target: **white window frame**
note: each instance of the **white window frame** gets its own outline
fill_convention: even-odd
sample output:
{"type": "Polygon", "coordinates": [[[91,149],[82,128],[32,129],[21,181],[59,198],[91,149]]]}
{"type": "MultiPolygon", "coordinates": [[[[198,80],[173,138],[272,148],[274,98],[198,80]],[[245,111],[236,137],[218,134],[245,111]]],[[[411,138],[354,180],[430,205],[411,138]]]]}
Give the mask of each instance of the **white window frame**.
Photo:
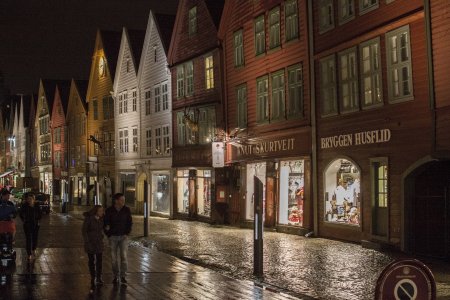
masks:
{"type": "Polygon", "coordinates": [[[359,14],[362,15],[374,10],[378,8],[379,6],[379,0],[359,0],[359,14]]]}
{"type": "Polygon", "coordinates": [[[340,25],[344,24],[354,19],[355,17],[355,5],[354,0],[339,0],[338,6],[339,8],[338,14],[339,22],[340,25]]]}
{"type": "Polygon", "coordinates": [[[169,110],[169,104],[168,89],[168,85],[167,81],[161,84],[162,100],[162,110],[164,111],[169,110]]]}
{"type": "Polygon", "coordinates": [[[185,71],[186,81],[186,88],[185,95],[188,96],[192,96],[194,93],[194,70],[193,61],[189,61],[184,64],[186,69],[185,71]]]}
{"type": "Polygon", "coordinates": [[[244,55],[243,36],[243,31],[244,30],[240,29],[233,33],[234,49],[234,66],[236,67],[240,67],[244,65],[244,55]]]}
{"type": "Polygon", "coordinates": [[[118,97],[118,103],[119,107],[118,109],[119,115],[122,114],[123,114],[123,92],[119,94],[118,97]]]}
{"type": "Polygon", "coordinates": [[[299,38],[299,28],[298,9],[298,5],[297,0],[286,0],[285,3],[284,9],[285,13],[285,40],[286,42],[299,38]]]}
{"type": "Polygon", "coordinates": [[[171,147],[170,136],[170,127],[169,125],[166,125],[162,126],[162,135],[163,145],[162,154],[164,155],[168,155],[170,152],[171,147]]]}
{"type": "Polygon", "coordinates": [[[237,110],[237,126],[240,128],[246,128],[247,126],[247,84],[241,84],[236,88],[237,110]]]}
{"type": "Polygon", "coordinates": [[[154,86],[154,112],[157,113],[161,111],[161,86],[162,85],[158,84],[154,86]]]}
{"type": "Polygon", "coordinates": [[[150,115],[151,113],[151,89],[147,89],[144,93],[145,113],[145,115],[150,115]]]}
{"type": "Polygon", "coordinates": [[[123,93],[123,113],[128,113],[128,92],[126,89],[123,93]]]}
{"type": "Polygon", "coordinates": [[[131,91],[132,99],[132,111],[135,112],[137,111],[137,91],[138,90],[134,89],[131,91]]]}
{"type": "Polygon", "coordinates": [[[124,132],[123,130],[119,130],[118,134],[119,144],[119,153],[122,154],[124,153],[124,132]]]}
{"type": "Polygon", "coordinates": [[[179,65],[181,66],[177,66],[177,98],[181,98],[185,96],[185,74],[184,65],[179,65]]]}
{"type": "Polygon", "coordinates": [[[304,101],[303,94],[303,67],[301,63],[287,67],[287,82],[286,103],[286,113],[288,118],[299,118],[303,117],[303,105],[304,101]]]}
{"type": "Polygon", "coordinates": [[[386,47],[388,83],[388,87],[389,103],[396,103],[415,99],[413,93],[412,69],[410,39],[410,30],[409,25],[407,25],[386,33],[386,47]],[[402,34],[406,34],[407,39],[406,44],[403,48],[401,42],[402,34]],[[409,94],[405,94],[403,87],[406,82],[409,88],[409,94]],[[396,37],[395,48],[392,47],[391,38],[396,37]],[[407,79],[404,78],[404,74],[401,72],[406,68],[408,75],[407,79]],[[407,54],[407,59],[402,59],[402,53],[407,54]],[[397,74],[397,80],[393,74],[395,71],[397,74]]]}
{"type": "Polygon", "coordinates": [[[334,17],[334,13],[333,0],[320,0],[319,5],[319,33],[321,34],[326,32],[334,28],[335,26],[334,17]]]}
{"type": "Polygon", "coordinates": [[[209,55],[204,59],[205,65],[205,86],[207,90],[209,89],[213,89],[214,87],[214,61],[212,53],[211,55],[209,55]]]}
{"type": "Polygon", "coordinates": [[[269,110],[269,78],[268,74],[260,77],[259,76],[256,80],[257,104],[256,102],[257,118],[257,123],[265,123],[269,122],[269,115],[270,117],[269,110]]]}
{"type": "Polygon", "coordinates": [[[281,120],[285,118],[285,75],[284,69],[275,72],[271,74],[271,99],[270,120],[281,120]]]}
{"type": "Polygon", "coordinates": [[[185,128],[186,126],[184,122],[184,112],[180,111],[179,113],[178,111],[176,115],[177,119],[177,139],[176,143],[181,146],[186,144],[186,130],[185,128]]]}
{"type": "Polygon", "coordinates": [[[133,148],[132,151],[135,153],[137,153],[139,148],[138,147],[138,130],[137,126],[133,126],[132,129],[133,148]]]}
{"type": "Polygon", "coordinates": [[[215,109],[212,105],[208,107],[203,107],[199,108],[198,125],[199,129],[198,130],[198,143],[203,145],[211,143],[215,135],[215,121],[216,123],[215,109]]]}
{"type": "Polygon", "coordinates": [[[281,26],[280,7],[278,6],[270,10],[270,11],[268,15],[269,27],[269,49],[274,49],[280,47],[281,43],[281,26]]]}
{"type": "Polygon", "coordinates": [[[353,112],[359,110],[359,95],[358,91],[359,87],[358,82],[358,69],[357,52],[356,47],[352,47],[338,53],[338,69],[339,81],[339,96],[340,112],[343,113],[353,112]]]}
{"type": "Polygon", "coordinates": [[[322,117],[334,115],[337,115],[338,111],[337,98],[337,91],[336,68],[336,64],[335,55],[333,54],[320,60],[320,71],[321,103],[321,113],[322,117]],[[329,103],[329,109],[325,110],[326,103],[329,103]]]}
{"type": "Polygon", "coordinates": [[[146,155],[148,156],[152,156],[152,130],[151,128],[147,128],[145,132],[146,132],[146,155]]]}
{"type": "Polygon", "coordinates": [[[383,105],[383,93],[382,76],[380,42],[380,38],[378,37],[359,44],[360,54],[360,65],[361,93],[362,91],[361,100],[361,104],[363,109],[378,107],[383,105]]]}
{"type": "Polygon", "coordinates": [[[161,155],[163,154],[162,143],[162,128],[161,126],[154,128],[155,138],[155,151],[156,155],[161,155]]]}
{"type": "Polygon", "coordinates": [[[261,55],[265,53],[265,18],[264,14],[263,14],[254,19],[254,32],[255,46],[254,44],[255,50],[255,56],[257,56],[261,55]]]}
{"type": "Polygon", "coordinates": [[[124,138],[124,153],[128,153],[129,151],[129,139],[128,128],[123,130],[124,138]]]}

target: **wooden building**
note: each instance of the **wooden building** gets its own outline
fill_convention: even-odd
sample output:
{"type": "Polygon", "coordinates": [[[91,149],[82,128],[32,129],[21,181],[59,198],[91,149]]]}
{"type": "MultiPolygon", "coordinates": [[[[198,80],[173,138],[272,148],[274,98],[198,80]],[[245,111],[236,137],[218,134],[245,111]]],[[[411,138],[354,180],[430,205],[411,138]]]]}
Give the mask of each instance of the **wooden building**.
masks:
{"type": "Polygon", "coordinates": [[[114,186],[115,170],[115,165],[114,161],[115,153],[114,111],[113,86],[121,38],[121,33],[112,31],[97,30],[93,55],[86,98],[88,106],[88,115],[87,136],[90,141],[87,145],[88,158],[87,156],[89,178],[87,184],[87,204],[98,203],[105,205],[110,205],[112,199],[112,195],[116,190],[114,186]]]}
{"type": "MultiPolygon", "coordinates": [[[[130,30],[123,28],[113,88],[114,93],[113,98],[115,99],[114,120],[115,132],[117,144],[117,149],[115,158],[116,182],[117,190],[125,195],[126,203],[133,211],[142,213],[143,205],[137,205],[136,192],[136,170],[135,165],[140,157],[139,144],[140,116],[139,90],[137,88],[137,75],[141,53],[144,41],[145,31],[130,30]]],[[[142,198],[138,203],[143,203],[142,198]]]]}
{"type": "Polygon", "coordinates": [[[53,200],[56,201],[66,200],[68,192],[68,172],[67,149],[68,142],[67,139],[66,114],[68,106],[69,96],[70,90],[72,83],[71,81],[65,81],[57,84],[54,97],[53,105],[50,109],[52,110],[50,125],[51,124],[52,141],[53,165],[53,200]]]}
{"type": "Polygon", "coordinates": [[[319,236],[355,241],[370,246],[386,244],[409,251],[424,240],[417,240],[418,227],[426,226],[425,216],[420,212],[425,206],[417,201],[425,195],[417,189],[424,186],[419,181],[418,170],[430,154],[432,142],[431,135],[432,122],[429,98],[429,77],[427,67],[426,31],[423,0],[398,1],[343,1],[323,0],[311,2],[312,10],[314,49],[312,53],[314,62],[315,96],[316,112],[313,123],[317,131],[317,221],[315,229],[319,236]]]}
{"type": "Polygon", "coordinates": [[[172,215],[172,203],[171,199],[172,181],[171,171],[172,163],[172,102],[172,86],[170,72],[167,61],[167,55],[173,30],[175,16],[158,14],[150,11],[143,48],[137,78],[140,116],[139,135],[140,142],[138,150],[140,154],[140,159],[136,161],[136,190],[139,206],[143,205],[144,198],[148,200],[147,213],[167,217],[172,215]]]}
{"type": "Polygon", "coordinates": [[[67,151],[68,172],[69,180],[68,200],[70,205],[81,205],[87,203],[87,184],[89,177],[87,165],[87,145],[88,141],[87,132],[87,105],[85,100],[88,82],[87,80],[76,80],[72,79],[69,95],[68,105],[66,115],[67,141],[66,145],[67,151]]]}
{"type": "Polygon", "coordinates": [[[231,165],[230,182],[228,189],[229,199],[228,215],[231,223],[251,226],[254,218],[253,203],[254,176],[258,177],[264,185],[264,218],[265,226],[287,232],[306,233],[312,228],[311,167],[311,134],[309,86],[308,28],[307,3],[301,0],[269,1],[241,1],[233,0],[226,3],[219,33],[225,53],[226,94],[227,136],[227,163],[231,165]]]}
{"type": "Polygon", "coordinates": [[[215,221],[217,217],[215,188],[222,176],[223,168],[213,169],[212,164],[212,142],[220,139],[223,134],[224,123],[222,70],[222,53],[217,33],[223,9],[224,1],[212,0],[181,0],[179,3],[168,55],[168,62],[170,67],[172,79],[172,104],[173,136],[174,144],[172,153],[174,176],[174,186],[173,190],[174,206],[174,218],[189,218],[207,221],[215,221]]]}

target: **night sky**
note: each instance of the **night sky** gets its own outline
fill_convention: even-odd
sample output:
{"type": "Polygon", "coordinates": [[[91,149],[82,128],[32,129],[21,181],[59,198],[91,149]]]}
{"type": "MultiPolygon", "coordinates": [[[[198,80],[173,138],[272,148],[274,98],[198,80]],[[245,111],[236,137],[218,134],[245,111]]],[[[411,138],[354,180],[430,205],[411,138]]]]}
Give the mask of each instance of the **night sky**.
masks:
{"type": "Polygon", "coordinates": [[[147,23],[150,9],[160,13],[168,13],[175,14],[178,0],[0,0],[0,71],[4,76],[6,86],[10,88],[11,93],[37,93],[39,78],[62,79],[88,79],[94,46],[96,29],[113,30],[121,31],[122,27],[145,30],[147,23]]]}

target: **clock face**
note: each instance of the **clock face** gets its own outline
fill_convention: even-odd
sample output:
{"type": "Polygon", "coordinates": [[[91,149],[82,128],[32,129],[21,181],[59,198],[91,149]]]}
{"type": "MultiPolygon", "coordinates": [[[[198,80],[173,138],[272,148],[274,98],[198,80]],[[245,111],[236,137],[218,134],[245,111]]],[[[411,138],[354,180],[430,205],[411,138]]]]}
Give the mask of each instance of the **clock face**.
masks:
{"type": "Polygon", "coordinates": [[[99,62],[98,69],[99,67],[99,76],[101,77],[105,76],[106,70],[106,62],[104,57],[100,57],[99,62]]]}

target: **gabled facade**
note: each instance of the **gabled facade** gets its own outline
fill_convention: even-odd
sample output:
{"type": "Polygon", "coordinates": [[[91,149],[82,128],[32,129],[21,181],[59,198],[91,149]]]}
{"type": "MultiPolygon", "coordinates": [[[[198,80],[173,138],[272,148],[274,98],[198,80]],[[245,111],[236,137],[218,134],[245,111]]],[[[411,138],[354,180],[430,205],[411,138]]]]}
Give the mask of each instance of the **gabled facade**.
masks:
{"type": "MultiPolygon", "coordinates": [[[[150,204],[148,208],[152,214],[167,216],[171,215],[171,192],[172,182],[171,178],[172,154],[172,111],[171,107],[172,91],[172,85],[169,68],[167,66],[167,53],[169,48],[175,16],[154,14],[151,10],[149,17],[137,79],[138,84],[140,113],[139,147],[140,157],[136,164],[137,200],[142,201],[144,197],[148,197],[150,204]],[[145,195],[145,185],[147,183],[149,192],[145,195]]],[[[138,202],[138,206],[142,206],[142,202],[138,202]]]]}
{"type": "Polygon", "coordinates": [[[233,196],[229,199],[229,222],[252,226],[254,218],[254,175],[264,184],[263,204],[264,209],[264,222],[266,227],[303,234],[311,231],[313,220],[313,201],[311,195],[311,110],[309,94],[309,52],[307,2],[300,0],[266,1],[226,1],[219,35],[223,41],[225,52],[226,100],[227,128],[227,162],[231,167],[228,193],[233,196]]]}
{"type": "Polygon", "coordinates": [[[105,205],[109,205],[112,199],[112,195],[116,190],[114,186],[115,170],[115,164],[114,160],[115,154],[114,110],[113,89],[113,82],[115,75],[121,38],[121,33],[111,31],[97,30],[86,98],[88,106],[88,116],[87,137],[91,140],[87,145],[89,169],[89,179],[87,183],[87,203],[91,204],[95,202],[105,205]]]}
{"type": "Polygon", "coordinates": [[[66,115],[68,105],[70,88],[71,86],[71,81],[66,81],[64,82],[59,82],[56,86],[52,110],[51,119],[52,144],[53,162],[53,190],[54,196],[53,200],[60,200],[65,199],[66,195],[68,192],[68,181],[67,138],[66,115]]]}
{"type": "Polygon", "coordinates": [[[139,90],[137,86],[137,75],[145,33],[144,31],[140,31],[130,30],[123,28],[120,48],[114,82],[114,98],[115,100],[114,117],[116,148],[115,156],[116,168],[116,176],[115,181],[119,191],[124,194],[128,206],[141,213],[143,206],[137,204],[143,202],[142,198],[137,201],[136,196],[136,165],[140,157],[139,145],[141,124],[140,123],[140,105],[139,90]]]}
{"type": "Polygon", "coordinates": [[[397,1],[310,1],[313,9],[314,67],[315,79],[317,146],[317,222],[316,231],[318,235],[360,242],[364,244],[386,244],[409,251],[420,253],[435,240],[429,229],[435,222],[424,205],[432,201],[424,184],[432,185],[430,178],[423,182],[420,168],[425,168],[430,159],[432,118],[429,100],[429,74],[427,70],[426,30],[424,16],[424,1],[419,0],[397,1]]]}
{"type": "Polygon", "coordinates": [[[66,145],[67,149],[67,155],[69,183],[68,200],[71,205],[80,205],[87,204],[87,183],[90,176],[95,176],[95,173],[90,175],[87,163],[87,145],[88,141],[87,130],[87,105],[85,100],[88,82],[87,80],[76,80],[72,79],[70,88],[68,105],[66,115],[67,141],[66,145]]]}
{"type": "Polygon", "coordinates": [[[220,168],[214,169],[212,165],[212,142],[223,138],[222,134],[225,124],[223,105],[222,58],[222,52],[217,34],[219,24],[223,9],[224,1],[183,0],[179,3],[168,56],[172,79],[172,112],[173,136],[174,142],[172,156],[175,175],[173,196],[174,200],[173,215],[177,218],[188,218],[209,221],[216,221],[218,217],[215,197],[216,193],[215,186],[221,184],[224,170],[220,168]]]}

